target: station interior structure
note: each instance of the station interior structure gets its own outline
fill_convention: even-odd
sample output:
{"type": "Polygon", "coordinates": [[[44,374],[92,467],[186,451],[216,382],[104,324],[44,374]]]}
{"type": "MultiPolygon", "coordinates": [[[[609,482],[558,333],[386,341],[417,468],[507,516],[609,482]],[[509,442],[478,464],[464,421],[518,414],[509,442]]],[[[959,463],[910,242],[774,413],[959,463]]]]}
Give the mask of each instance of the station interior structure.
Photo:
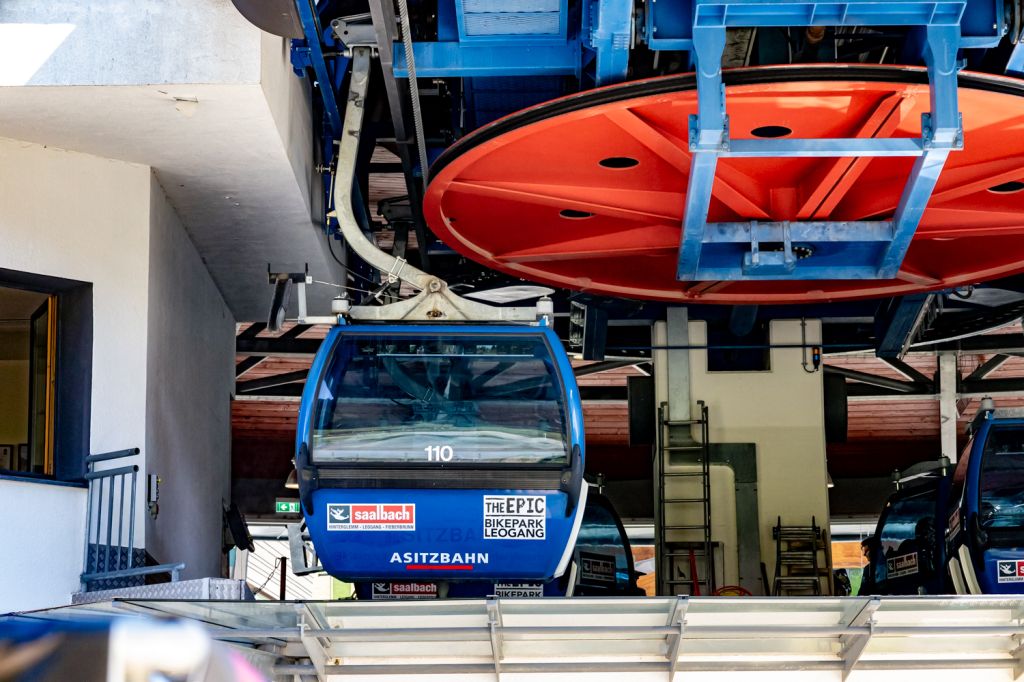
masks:
{"type": "MultiPolygon", "coordinates": [[[[1008,468],[1004,530],[977,525],[981,509],[950,514],[980,415],[999,433],[1024,417],[1024,8],[1018,0],[156,0],[0,1],[0,678],[5,678],[4,632],[110,631],[96,679],[336,679],[446,674],[454,679],[627,675],[628,679],[671,679],[685,671],[808,678],[1019,679],[1024,625],[1024,480],[1008,468]],[[359,585],[391,574],[337,567],[379,549],[354,532],[323,533],[339,543],[335,557],[318,540],[313,502],[352,494],[346,474],[317,461],[314,435],[328,388],[320,354],[340,330],[446,330],[440,353],[452,356],[460,327],[482,336],[511,324],[551,329],[567,355],[561,385],[569,465],[551,487],[575,543],[588,494],[608,500],[628,541],[630,589],[615,596],[540,599],[548,592],[497,582],[477,600],[442,599],[460,581],[440,573],[416,598],[373,582],[386,604],[357,598],[359,585]],[[907,471],[939,471],[941,504],[928,512],[944,558],[930,578],[937,587],[879,588],[871,554],[907,471]],[[100,677],[134,669],[169,677],[100,677]]],[[[921,542],[911,518],[876,559],[892,579],[926,572],[924,545],[911,554],[898,540],[921,542]]],[[[412,468],[423,531],[432,488],[468,496],[471,465],[446,471],[412,468]]],[[[583,552],[566,547],[537,585],[563,578],[586,588],[583,552]]],[[[69,643],[32,661],[68,680],[80,664],[69,643]]],[[[364,480],[364,502],[399,487],[395,464],[364,480]]],[[[417,546],[386,552],[405,571],[434,568],[417,546]]],[[[479,389],[533,355],[499,363],[460,390],[479,389]]],[[[467,541],[440,548],[489,570],[467,541]]],[[[477,487],[520,492],[534,489],[514,478],[477,487]]],[[[385,397],[417,418],[430,419],[430,408],[385,397]]],[[[527,378],[497,391],[540,391],[527,378]]],[[[389,359],[361,379],[368,388],[389,359]]]]}

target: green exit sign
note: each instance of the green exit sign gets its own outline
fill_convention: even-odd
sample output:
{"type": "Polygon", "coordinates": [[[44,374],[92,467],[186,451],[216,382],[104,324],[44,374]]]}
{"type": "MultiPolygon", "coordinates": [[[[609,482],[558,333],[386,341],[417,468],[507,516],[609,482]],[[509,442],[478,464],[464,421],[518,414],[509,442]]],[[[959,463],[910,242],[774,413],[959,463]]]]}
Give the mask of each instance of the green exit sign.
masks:
{"type": "Polygon", "coordinates": [[[296,500],[289,500],[277,499],[275,503],[275,513],[284,514],[296,514],[300,513],[300,503],[296,500]]]}

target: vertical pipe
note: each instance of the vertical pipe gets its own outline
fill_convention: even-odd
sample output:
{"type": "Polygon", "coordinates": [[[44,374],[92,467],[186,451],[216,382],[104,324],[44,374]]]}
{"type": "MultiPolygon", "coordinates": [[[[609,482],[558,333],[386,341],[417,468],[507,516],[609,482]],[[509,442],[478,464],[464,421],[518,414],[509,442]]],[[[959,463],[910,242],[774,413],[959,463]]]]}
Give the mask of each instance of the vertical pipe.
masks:
{"type": "Polygon", "coordinates": [[[106,477],[108,489],[108,509],[105,557],[105,561],[104,565],[106,571],[110,571],[110,552],[112,540],[113,514],[114,509],[113,490],[113,476],[106,477]]]}
{"type": "Polygon", "coordinates": [[[286,600],[287,578],[287,565],[288,561],[287,557],[282,556],[280,559],[280,571],[281,569],[279,587],[279,599],[283,601],[286,600]]]}
{"type": "Polygon", "coordinates": [[[136,465],[133,470],[132,474],[131,495],[131,500],[129,508],[129,537],[128,542],[129,564],[129,568],[134,568],[134,531],[136,510],[135,507],[136,503],[137,473],[138,469],[136,465]]]}
{"type": "MultiPolygon", "coordinates": [[[[91,520],[92,514],[94,482],[90,480],[87,485],[87,500],[85,538],[85,545],[83,559],[83,573],[88,573],[90,564],[89,559],[89,550],[92,525],[91,520]]],[[[87,472],[92,471],[92,465],[87,465],[87,472]]],[[[83,584],[82,589],[86,591],[87,586],[83,584]]]]}
{"type": "Polygon", "coordinates": [[[125,500],[125,484],[126,474],[120,474],[118,477],[120,481],[119,508],[118,525],[118,539],[116,560],[117,570],[123,569],[122,549],[123,551],[123,535],[125,500]]]}
{"type": "Polygon", "coordinates": [[[92,563],[92,567],[94,571],[99,570],[99,562],[100,542],[102,530],[102,513],[104,501],[104,478],[98,478],[91,481],[98,487],[98,500],[96,512],[95,552],[92,563]]]}

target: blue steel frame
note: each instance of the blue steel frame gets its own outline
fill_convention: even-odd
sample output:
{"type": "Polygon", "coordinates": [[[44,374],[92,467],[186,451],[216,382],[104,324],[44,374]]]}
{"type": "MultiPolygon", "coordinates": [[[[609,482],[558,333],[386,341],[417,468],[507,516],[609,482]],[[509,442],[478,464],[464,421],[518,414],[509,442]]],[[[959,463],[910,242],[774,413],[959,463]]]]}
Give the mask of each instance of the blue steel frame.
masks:
{"type": "Polygon", "coordinates": [[[335,83],[325,59],[322,41],[323,33],[320,26],[319,17],[313,4],[314,0],[296,0],[296,5],[305,37],[305,46],[294,45],[304,41],[293,41],[293,64],[296,60],[295,51],[308,51],[306,61],[312,68],[316,76],[333,139],[338,139],[342,131],[342,117],[338,107],[334,89],[335,83]]]}
{"type": "Polygon", "coordinates": [[[680,281],[764,279],[806,280],[829,279],[891,279],[897,274],[950,150],[963,148],[962,124],[957,103],[958,52],[960,45],[960,24],[967,2],[846,0],[842,2],[806,3],[771,0],[694,0],[693,42],[698,92],[698,114],[689,118],[690,169],[677,272],[680,281]],[[922,116],[922,136],[917,139],[758,139],[730,140],[721,65],[727,27],[863,26],[923,26],[925,31],[925,61],[929,75],[931,112],[922,116]],[[892,221],[728,223],[707,224],[707,216],[719,157],[850,157],[917,156],[892,221]],[[842,243],[844,248],[830,258],[800,259],[793,243],[806,246],[812,254],[821,246],[842,243]],[[750,245],[740,260],[735,249],[705,249],[705,245],[716,244],[750,245]],[[761,251],[760,242],[782,243],[782,250],[761,251]]]}
{"type": "MultiPolygon", "coordinates": [[[[507,0],[454,0],[457,31],[460,42],[471,44],[502,43],[514,45],[544,43],[563,43],[567,40],[568,24],[568,0],[533,0],[526,2],[519,0],[512,4],[507,0]],[[466,13],[471,14],[492,16],[492,21],[504,20],[508,24],[510,18],[557,14],[557,31],[553,33],[517,33],[511,32],[474,35],[467,32],[465,17],[466,13]],[[555,11],[550,10],[552,5],[558,6],[555,11]]],[[[443,16],[439,15],[438,20],[442,20],[443,16]]]]}

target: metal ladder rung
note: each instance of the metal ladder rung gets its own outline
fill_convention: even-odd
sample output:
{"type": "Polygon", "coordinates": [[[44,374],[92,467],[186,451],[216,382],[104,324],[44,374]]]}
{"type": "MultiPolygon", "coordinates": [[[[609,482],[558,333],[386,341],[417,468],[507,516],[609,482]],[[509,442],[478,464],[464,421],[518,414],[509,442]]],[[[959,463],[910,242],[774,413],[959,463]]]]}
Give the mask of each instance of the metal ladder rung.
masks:
{"type": "Polygon", "coordinates": [[[706,498],[666,498],[662,500],[662,504],[683,503],[689,503],[704,502],[706,498]]]}
{"type": "MultiPolygon", "coordinates": [[[[682,553],[675,553],[672,552],[668,553],[663,553],[662,556],[663,558],[678,557],[686,557],[690,556],[688,552],[682,553]]],[[[702,558],[706,555],[702,551],[694,550],[695,554],[694,553],[695,558],[702,558]]]]}
{"type": "Polygon", "coordinates": [[[685,445],[669,446],[665,446],[660,449],[667,452],[682,451],[687,451],[702,450],[705,448],[701,443],[696,445],[685,445]]]}
{"type": "Polygon", "coordinates": [[[662,527],[666,530],[701,530],[703,531],[705,527],[702,525],[666,525],[662,527]]]}
{"type": "Polygon", "coordinates": [[[704,476],[703,472],[697,471],[699,472],[666,472],[661,475],[664,477],[691,477],[704,476]]]}
{"type": "Polygon", "coordinates": [[[703,420],[697,419],[691,419],[689,420],[668,420],[661,422],[665,426],[670,426],[668,427],[677,426],[697,425],[703,423],[703,420]]]}
{"type": "MultiPolygon", "coordinates": [[[[669,585],[692,585],[694,581],[692,580],[673,580],[664,581],[669,585]]],[[[699,584],[709,584],[706,578],[703,579],[698,579],[696,582],[699,584]]]]}

